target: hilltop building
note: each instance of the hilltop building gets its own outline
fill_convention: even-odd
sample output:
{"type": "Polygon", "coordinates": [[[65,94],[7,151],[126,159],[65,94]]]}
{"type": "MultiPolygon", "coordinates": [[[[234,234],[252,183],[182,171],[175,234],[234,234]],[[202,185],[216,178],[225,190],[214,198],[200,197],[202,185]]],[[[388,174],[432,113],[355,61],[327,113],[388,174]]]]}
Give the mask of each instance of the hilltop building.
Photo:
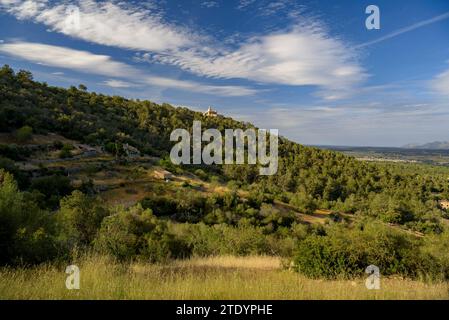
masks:
{"type": "Polygon", "coordinates": [[[205,111],[203,115],[207,117],[217,117],[218,115],[218,113],[209,106],[208,110],[206,112],[205,111]]]}

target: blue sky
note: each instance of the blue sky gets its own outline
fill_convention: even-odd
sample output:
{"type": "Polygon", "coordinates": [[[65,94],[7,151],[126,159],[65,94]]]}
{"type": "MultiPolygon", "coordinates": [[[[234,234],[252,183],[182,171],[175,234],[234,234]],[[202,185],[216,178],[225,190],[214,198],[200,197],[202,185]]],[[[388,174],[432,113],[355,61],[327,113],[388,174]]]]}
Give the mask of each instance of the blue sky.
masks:
{"type": "Polygon", "coordinates": [[[144,1],[107,1],[85,0],[76,1],[0,0],[0,63],[32,71],[37,80],[64,87],[83,83],[92,91],[163,102],[204,111],[210,104],[222,114],[255,123],[258,127],[279,129],[281,135],[305,144],[394,146],[449,139],[448,125],[449,119],[449,0],[369,1],[220,0],[144,1]],[[367,30],[365,8],[372,3],[380,8],[380,30],[367,30]]]}

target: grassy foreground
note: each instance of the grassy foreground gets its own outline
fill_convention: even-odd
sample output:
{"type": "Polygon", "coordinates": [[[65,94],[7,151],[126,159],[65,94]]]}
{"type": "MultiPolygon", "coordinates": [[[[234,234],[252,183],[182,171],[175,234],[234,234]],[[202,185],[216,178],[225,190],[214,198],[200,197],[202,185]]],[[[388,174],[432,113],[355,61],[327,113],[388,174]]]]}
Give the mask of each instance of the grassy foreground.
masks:
{"type": "Polygon", "coordinates": [[[65,286],[65,266],[46,265],[27,269],[0,269],[0,299],[449,299],[449,282],[428,284],[422,282],[391,278],[381,278],[381,290],[366,290],[365,279],[328,281],[308,279],[296,273],[282,268],[280,259],[273,257],[228,257],[196,258],[183,261],[174,261],[167,265],[156,265],[137,263],[126,265],[116,263],[107,257],[93,256],[81,259],[77,264],[81,271],[81,290],[67,290],[65,286]]]}

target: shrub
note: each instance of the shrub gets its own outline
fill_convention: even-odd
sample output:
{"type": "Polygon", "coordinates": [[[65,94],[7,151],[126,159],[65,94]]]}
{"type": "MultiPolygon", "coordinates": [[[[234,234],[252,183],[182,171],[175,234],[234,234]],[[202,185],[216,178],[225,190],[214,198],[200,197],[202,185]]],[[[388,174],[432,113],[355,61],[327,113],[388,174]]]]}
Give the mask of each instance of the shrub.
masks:
{"type": "Polygon", "coordinates": [[[72,156],[72,152],[70,152],[74,149],[72,145],[68,144],[64,144],[62,148],[59,153],[59,158],[63,159],[67,158],[71,158],[72,156]]]}
{"type": "Polygon", "coordinates": [[[373,222],[363,228],[345,229],[339,226],[335,226],[328,231],[326,236],[311,235],[299,244],[294,260],[296,270],[310,277],[317,278],[321,277],[330,278],[348,278],[363,275],[366,267],[372,264],[378,266],[382,275],[388,275],[397,274],[409,277],[416,277],[426,273],[432,276],[437,276],[434,272],[437,261],[430,256],[423,257],[418,240],[404,233],[373,222]]]}
{"type": "Polygon", "coordinates": [[[143,207],[151,209],[156,216],[170,216],[178,221],[185,222],[198,222],[203,216],[205,212],[206,198],[203,197],[194,192],[184,191],[178,193],[177,197],[155,196],[149,196],[145,198],[140,202],[143,207]]]}
{"type": "Polygon", "coordinates": [[[10,144],[6,145],[0,144],[0,156],[2,156],[10,159],[19,161],[25,159],[31,155],[29,148],[23,146],[19,146],[15,144],[10,144]]]}
{"type": "Polygon", "coordinates": [[[203,180],[207,180],[208,178],[208,176],[206,172],[203,171],[205,170],[200,169],[198,169],[194,171],[194,174],[199,177],[199,178],[203,180]]]}
{"type": "Polygon", "coordinates": [[[81,184],[78,188],[79,191],[85,194],[90,195],[94,195],[96,192],[94,183],[92,179],[82,179],[81,184]]]}
{"type": "Polygon", "coordinates": [[[182,189],[183,188],[187,188],[192,186],[186,181],[183,181],[181,184],[182,189]]]}
{"type": "Polygon", "coordinates": [[[197,224],[184,224],[185,231],[183,232],[187,242],[192,248],[193,254],[198,256],[221,255],[247,255],[256,254],[287,255],[291,254],[293,239],[288,237],[280,238],[274,235],[264,235],[264,228],[244,225],[240,225],[235,227],[224,224],[219,224],[210,226],[201,223],[197,224]]]}
{"type": "Polygon", "coordinates": [[[126,155],[125,149],[123,148],[123,144],[119,142],[109,142],[104,145],[104,149],[108,152],[117,157],[121,157],[125,155],[126,155]]]}
{"type": "Polygon", "coordinates": [[[317,208],[317,204],[313,197],[310,195],[303,192],[299,192],[292,197],[290,201],[290,204],[294,206],[300,211],[306,214],[313,214],[317,208]]]}
{"type": "Polygon", "coordinates": [[[233,190],[231,191],[238,190],[240,186],[240,185],[237,181],[233,180],[229,180],[231,181],[228,181],[227,186],[228,189],[233,190]]]}
{"type": "Polygon", "coordinates": [[[216,176],[217,175],[212,175],[210,178],[210,183],[213,185],[219,185],[220,183],[220,177],[216,176]]]}
{"type": "Polygon", "coordinates": [[[3,169],[13,175],[15,180],[19,183],[19,186],[24,186],[28,180],[26,175],[16,166],[15,162],[7,158],[0,156],[0,169],[3,169]]]}
{"type": "Polygon", "coordinates": [[[309,235],[310,231],[311,228],[307,225],[298,223],[293,223],[291,227],[291,233],[294,238],[299,240],[303,240],[309,235]]]}
{"type": "Polygon", "coordinates": [[[52,145],[54,149],[58,150],[62,149],[64,145],[61,141],[57,140],[58,141],[54,141],[52,145]]]}
{"type": "Polygon", "coordinates": [[[156,216],[169,216],[175,214],[177,209],[177,202],[170,198],[162,196],[152,196],[145,198],[140,202],[143,208],[152,210],[156,216]]]}
{"type": "Polygon", "coordinates": [[[274,200],[272,195],[266,193],[262,190],[260,189],[256,189],[252,191],[251,191],[248,196],[247,198],[248,202],[249,205],[255,208],[260,208],[262,204],[263,203],[267,203],[271,204],[274,200]]]}
{"type": "Polygon", "coordinates": [[[170,258],[188,256],[190,253],[189,247],[181,240],[176,238],[167,232],[166,224],[153,215],[150,209],[144,209],[139,205],[126,209],[127,210],[118,208],[116,213],[104,219],[99,233],[95,243],[95,248],[101,252],[109,254],[120,260],[129,260],[138,258],[154,262],[164,261],[170,258]]]}
{"type": "Polygon", "coordinates": [[[33,179],[30,185],[30,190],[37,190],[45,196],[46,205],[51,208],[56,208],[61,198],[71,193],[73,189],[69,178],[65,176],[59,175],[53,175],[51,176],[46,176],[40,177],[33,179]]]}
{"type": "Polygon", "coordinates": [[[260,210],[260,213],[263,218],[262,223],[273,230],[275,230],[279,227],[289,227],[295,221],[295,217],[293,213],[282,213],[277,209],[271,205],[263,203],[260,210]]]}
{"type": "Polygon", "coordinates": [[[16,131],[15,135],[16,139],[20,142],[25,142],[31,139],[33,131],[33,129],[29,126],[24,126],[22,127],[16,131]]]}
{"type": "Polygon", "coordinates": [[[449,279],[449,230],[446,229],[446,231],[440,234],[436,235],[435,234],[426,236],[424,239],[424,243],[422,248],[422,252],[425,257],[429,257],[430,261],[434,260],[438,263],[429,264],[429,268],[432,268],[433,274],[439,275],[442,280],[446,280],[449,279]]]}

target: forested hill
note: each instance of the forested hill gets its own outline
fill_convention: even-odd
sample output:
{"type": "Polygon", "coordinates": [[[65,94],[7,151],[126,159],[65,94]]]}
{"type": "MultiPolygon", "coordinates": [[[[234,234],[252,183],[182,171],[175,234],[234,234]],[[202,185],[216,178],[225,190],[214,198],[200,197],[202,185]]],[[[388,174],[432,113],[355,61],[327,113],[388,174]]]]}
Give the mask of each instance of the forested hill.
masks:
{"type": "MultiPolygon", "coordinates": [[[[302,146],[282,138],[279,147],[279,169],[276,175],[268,177],[259,177],[255,166],[225,166],[213,168],[224,181],[234,180],[241,188],[256,183],[263,192],[306,213],[313,213],[315,209],[331,209],[335,211],[374,217],[390,223],[401,224],[421,232],[437,232],[441,231],[440,220],[446,213],[438,206],[438,200],[448,198],[448,183],[445,177],[418,171],[414,172],[399,166],[390,167],[360,162],[339,153],[302,146]]],[[[167,104],[160,105],[149,101],[131,100],[116,96],[110,96],[89,92],[84,85],[67,89],[54,87],[34,81],[31,73],[26,71],[14,72],[8,65],[0,69],[0,131],[11,133],[26,127],[38,134],[56,133],[70,139],[94,146],[103,146],[107,151],[119,153],[124,143],[133,146],[143,154],[165,158],[174,143],[169,141],[170,133],[176,128],[190,129],[194,119],[201,120],[203,129],[216,128],[222,131],[226,128],[246,128],[252,125],[224,117],[209,118],[186,108],[176,108],[167,104]]],[[[4,148],[0,156],[13,158],[11,151],[4,148]]],[[[210,168],[202,167],[207,173],[210,168]]]]}
{"type": "Polygon", "coordinates": [[[4,66],[0,71],[1,101],[1,110],[0,127],[2,131],[11,131],[26,125],[31,126],[35,133],[57,132],[68,138],[95,145],[106,145],[111,142],[127,143],[137,148],[142,152],[148,154],[160,155],[170,150],[171,146],[169,139],[171,131],[176,128],[190,128],[194,119],[201,120],[204,127],[215,127],[219,129],[230,128],[242,128],[246,125],[228,118],[204,118],[201,113],[184,108],[176,108],[168,104],[161,105],[148,101],[130,100],[117,96],[108,96],[101,94],[87,92],[86,86],[81,85],[67,89],[49,86],[45,83],[34,82],[31,72],[19,71],[16,75],[10,67],[4,66]]]}

